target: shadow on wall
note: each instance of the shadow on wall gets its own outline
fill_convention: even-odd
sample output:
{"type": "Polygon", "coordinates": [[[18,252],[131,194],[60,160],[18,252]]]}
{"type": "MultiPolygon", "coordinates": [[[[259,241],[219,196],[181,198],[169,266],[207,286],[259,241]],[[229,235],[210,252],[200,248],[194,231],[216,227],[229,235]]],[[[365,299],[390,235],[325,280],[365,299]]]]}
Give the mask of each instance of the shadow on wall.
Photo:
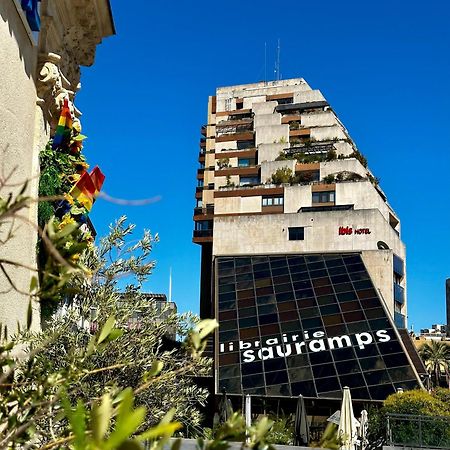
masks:
{"type": "MultiPolygon", "coordinates": [[[[35,79],[35,72],[37,52],[36,48],[30,40],[30,38],[24,24],[14,3],[15,0],[0,0],[0,14],[2,23],[0,23],[2,30],[5,30],[7,24],[10,36],[10,37],[16,41],[20,59],[23,62],[25,74],[31,79],[35,79]]],[[[0,56],[3,64],[8,62],[8,58],[7,51],[8,45],[2,41],[0,56]]],[[[2,37],[3,31],[0,31],[0,38],[5,38],[5,36],[2,37]]]]}

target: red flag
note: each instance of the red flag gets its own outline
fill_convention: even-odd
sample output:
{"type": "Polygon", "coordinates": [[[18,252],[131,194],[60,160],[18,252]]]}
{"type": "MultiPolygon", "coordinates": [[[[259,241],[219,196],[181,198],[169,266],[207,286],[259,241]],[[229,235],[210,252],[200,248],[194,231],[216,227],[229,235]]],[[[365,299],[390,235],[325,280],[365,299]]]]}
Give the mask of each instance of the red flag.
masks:
{"type": "Polygon", "coordinates": [[[98,196],[101,189],[104,181],[105,179],[105,175],[103,174],[98,166],[97,166],[91,171],[90,176],[92,181],[95,188],[94,199],[98,196]]]}

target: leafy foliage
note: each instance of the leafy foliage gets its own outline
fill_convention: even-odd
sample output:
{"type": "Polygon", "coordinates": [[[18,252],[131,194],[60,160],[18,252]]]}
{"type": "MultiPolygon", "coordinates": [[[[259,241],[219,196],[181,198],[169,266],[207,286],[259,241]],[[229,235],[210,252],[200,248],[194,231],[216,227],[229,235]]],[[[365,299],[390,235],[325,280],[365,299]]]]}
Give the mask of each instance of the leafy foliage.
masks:
{"type": "Polygon", "coordinates": [[[426,342],[420,349],[419,353],[424,363],[427,370],[432,376],[435,386],[439,386],[442,375],[445,375],[448,381],[450,369],[450,345],[442,341],[431,341],[430,343],[426,342]]]}

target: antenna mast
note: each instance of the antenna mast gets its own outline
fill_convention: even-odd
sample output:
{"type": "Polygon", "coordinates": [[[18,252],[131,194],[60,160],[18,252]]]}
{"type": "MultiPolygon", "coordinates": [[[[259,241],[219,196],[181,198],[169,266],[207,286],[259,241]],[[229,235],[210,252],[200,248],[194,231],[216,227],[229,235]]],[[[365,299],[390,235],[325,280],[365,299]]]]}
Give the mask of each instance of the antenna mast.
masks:
{"type": "Polygon", "coordinates": [[[169,284],[169,302],[173,301],[172,300],[172,267],[170,267],[169,284]]]}
{"type": "Polygon", "coordinates": [[[276,80],[279,81],[280,79],[280,44],[280,40],[278,37],[277,54],[276,71],[276,80]]]}

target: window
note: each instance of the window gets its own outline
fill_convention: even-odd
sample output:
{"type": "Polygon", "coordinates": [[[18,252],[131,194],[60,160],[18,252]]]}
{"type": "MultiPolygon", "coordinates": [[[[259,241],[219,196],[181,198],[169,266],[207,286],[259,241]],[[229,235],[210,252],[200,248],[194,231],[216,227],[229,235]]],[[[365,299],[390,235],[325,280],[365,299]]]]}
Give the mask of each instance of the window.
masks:
{"type": "Polygon", "coordinates": [[[197,186],[199,187],[203,187],[204,185],[204,181],[203,179],[199,179],[197,182],[197,186]]]}
{"type": "Polygon", "coordinates": [[[240,177],[240,181],[239,185],[241,186],[252,185],[256,185],[260,184],[259,179],[258,177],[240,177]]]}
{"type": "Polygon", "coordinates": [[[226,111],[230,111],[232,108],[232,99],[226,99],[225,102],[225,109],[226,111]]]}
{"type": "Polygon", "coordinates": [[[269,196],[263,196],[262,201],[262,205],[263,207],[270,206],[282,206],[284,203],[284,198],[281,196],[275,196],[277,197],[269,196]]]}
{"type": "Polygon", "coordinates": [[[253,158],[239,158],[238,161],[238,167],[245,167],[254,166],[255,164],[255,159],[253,158]]]}
{"type": "Polygon", "coordinates": [[[323,192],[313,192],[312,195],[312,203],[334,203],[335,201],[335,191],[325,191],[323,192]]]}
{"type": "Polygon", "coordinates": [[[237,141],[237,148],[238,150],[242,150],[252,148],[256,147],[255,146],[255,144],[253,140],[244,140],[240,141],[237,141]]]}
{"type": "Polygon", "coordinates": [[[288,235],[289,240],[304,240],[304,227],[290,227],[289,226],[288,231],[289,237],[288,235]]]}

